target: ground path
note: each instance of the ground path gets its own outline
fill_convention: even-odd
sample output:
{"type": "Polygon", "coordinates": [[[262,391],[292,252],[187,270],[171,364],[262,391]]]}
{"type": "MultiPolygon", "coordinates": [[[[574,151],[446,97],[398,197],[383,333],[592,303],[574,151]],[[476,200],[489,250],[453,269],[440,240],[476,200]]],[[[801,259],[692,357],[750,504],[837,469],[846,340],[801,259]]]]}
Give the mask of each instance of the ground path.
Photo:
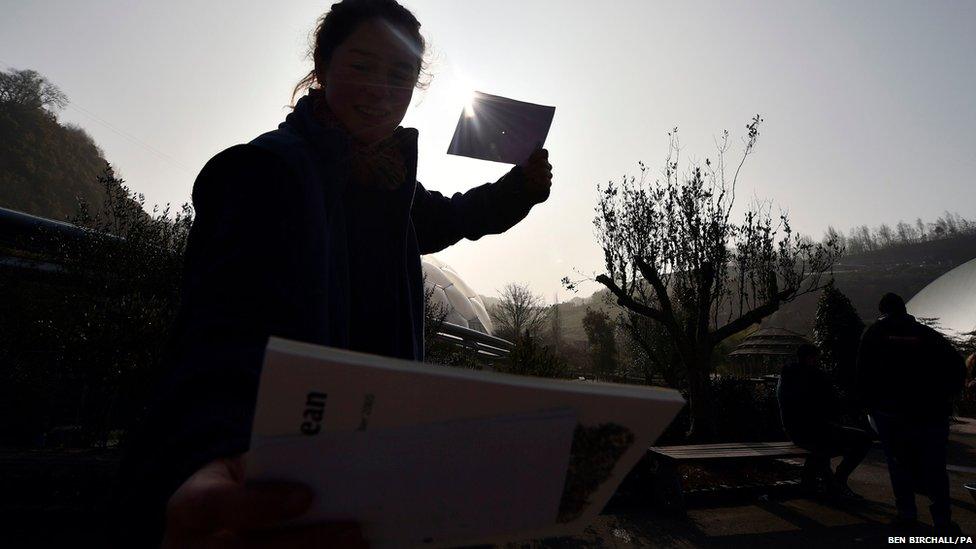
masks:
{"type": "MultiPolygon", "coordinates": [[[[648,507],[610,508],[580,536],[535,542],[529,545],[536,547],[745,547],[751,548],[778,547],[793,549],[805,547],[864,547],[888,544],[888,537],[895,534],[887,524],[895,515],[894,499],[883,454],[877,445],[852,476],[850,486],[865,497],[865,501],[845,502],[820,501],[804,498],[767,496],[751,497],[738,503],[689,509],[685,518],[664,514],[648,507]]],[[[965,483],[976,481],[976,420],[963,418],[961,423],[953,425],[949,448],[949,473],[954,520],[960,524],[964,534],[976,537],[976,503],[963,487],[965,483]]],[[[920,520],[930,527],[927,499],[918,497],[920,520]]],[[[918,535],[933,535],[930,529],[918,535]]]]}

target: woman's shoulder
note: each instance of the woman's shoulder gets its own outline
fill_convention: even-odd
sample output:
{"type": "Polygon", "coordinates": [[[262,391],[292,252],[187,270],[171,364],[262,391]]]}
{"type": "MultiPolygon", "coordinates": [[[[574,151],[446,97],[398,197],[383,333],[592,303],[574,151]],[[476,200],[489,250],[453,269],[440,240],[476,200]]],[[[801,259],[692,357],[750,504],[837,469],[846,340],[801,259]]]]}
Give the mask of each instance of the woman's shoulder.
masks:
{"type": "Polygon", "coordinates": [[[207,202],[213,197],[232,195],[241,198],[253,197],[257,199],[261,197],[270,198],[286,189],[295,178],[293,171],[281,158],[266,149],[253,144],[240,144],[228,148],[214,155],[203,167],[194,184],[193,191],[193,200],[196,205],[207,202]]]}
{"type": "Polygon", "coordinates": [[[201,172],[200,177],[229,174],[260,174],[265,175],[280,172],[287,172],[288,168],[285,162],[276,155],[263,147],[248,143],[232,146],[216,154],[207,162],[201,172]]]}

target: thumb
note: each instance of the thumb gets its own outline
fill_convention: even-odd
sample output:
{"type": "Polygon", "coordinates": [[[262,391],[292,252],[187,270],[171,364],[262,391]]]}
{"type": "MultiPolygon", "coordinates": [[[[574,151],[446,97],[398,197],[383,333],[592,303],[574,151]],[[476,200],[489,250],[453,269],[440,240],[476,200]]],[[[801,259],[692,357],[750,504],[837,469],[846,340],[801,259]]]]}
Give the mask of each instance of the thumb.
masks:
{"type": "Polygon", "coordinates": [[[219,521],[229,528],[245,530],[268,528],[285,521],[299,517],[309,509],[314,499],[314,494],[307,486],[295,483],[277,482],[273,483],[258,483],[235,487],[235,491],[230,491],[226,494],[225,505],[220,506],[223,510],[219,521]]]}
{"type": "Polygon", "coordinates": [[[222,475],[208,475],[191,479],[192,483],[181,488],[182,494],[178,493],[170,502],[167,514],[168,530],[178,537],[194,537],[226,530],[255,529],[266,528],[300,515],[307,510],[313,500],[313,493],[306,487],[298,484],[276,483],[245,485],[238,481],[222,475]]]}

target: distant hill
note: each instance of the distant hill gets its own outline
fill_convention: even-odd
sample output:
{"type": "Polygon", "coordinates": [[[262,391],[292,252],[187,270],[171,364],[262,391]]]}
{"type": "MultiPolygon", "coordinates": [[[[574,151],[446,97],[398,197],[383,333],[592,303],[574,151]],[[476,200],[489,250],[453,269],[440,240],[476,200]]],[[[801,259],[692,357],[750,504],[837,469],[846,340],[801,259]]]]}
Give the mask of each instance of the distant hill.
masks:
{"type": "MultiPolygon", "coordinates": [[[[976,257],[976,235],[963,235],[944,239],[894,246],[881,250],[842,257],[835,268],[835,286],[849,297],[865,324],[873,321],[877,315],[877,303],[885,292],[894,292],[900,295],[907,301],[927,285],[946,272],[976,257]]],[[[776,313],[763,322],[763,327],[777,327],[786,328],[802,334],[812,335],[819,293],[804,296],[784,306],[776,313]]]]}
{"type": "MultiPolygon", "coordinates": [[[[880,250],[842,257],[835,266],[835,285],[851,299],[862,319],[868,324],[877,317],[877,302],[883,294],[890,291],[902,295],[907,301],[928,284],[946,272],[976,257],[976,235],[964,235],[956,237],[895,246],[880,250]]],[[[605,288],[587,297],[576,297],[558,304],[563,338],[567,342],[586,343],[586,335],[581,322],[588,308],[599,309],[614,313],[620,310],[605,288]]],[[[806,295],[786,305],[762,323],[762,327],[781,327],[803,334],[812,335],[819,292],[806,295]]],[[[482,296],[486,304],[498,302],[497,298],[482,296]]]]}
{"type": "MultiPolygon", "coordinates": [[[[93,210],[100,210],[106,191],[97,178],[105,171],[107,163],[102,152],[87,133],[79,127],[60,124],[52,110],[42,105],[1,99],[10,98],[8,93],[0,96],[0,202],[0,206],[58,220],[65,220],[76,213],[79,197],[91,205],[93,210]]],[[[3,76],[11,78],[6,72],[3,76]]]]}

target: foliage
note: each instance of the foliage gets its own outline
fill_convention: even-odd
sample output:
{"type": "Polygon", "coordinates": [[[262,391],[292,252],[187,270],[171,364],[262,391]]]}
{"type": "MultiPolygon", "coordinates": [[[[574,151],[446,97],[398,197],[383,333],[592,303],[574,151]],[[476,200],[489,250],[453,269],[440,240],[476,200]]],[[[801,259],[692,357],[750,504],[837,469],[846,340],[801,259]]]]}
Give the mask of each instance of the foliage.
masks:
{"type": "MultiPolygon", "coordinates": [[[[715,417],[714,429],[712,435],[712,442],[758,442],[788,440],[782,427],[774,383],[758,383],[748,380],[733,378],[723,378],[716,381],[713,388],[715,417]]],[[[687,443],[693,440],[689,436],[692,416],[687,406],[680,413],[656,443],[662,445],[687,443]]]]}
{"type": "Polygon", "coordinates": [[[527,332],[533,337],[539,336],[547,323],[550,310],[545,305],[542,297],[533,293],[527,285],[511,283],[502,290],[499,301],[488,309],[494,324],[494,331],[496,336],[510,341],[514,341],[527,332]]]}
{"type": "Polygon", "coordinates": [[[963,356],[967,357],[976,354],[976,329],[953,339],[953,343],[963,356]]]}
{"type": "Polygon", "coordinates": [[[853,393],[858,349],[865,326],[850,300],[831,283],[824,288],[818,303],[814,331],[814,342],[820,351],[821,367],[825,370],[842,402],[849,403],[853,400],[853,393]]]}
{"type": "Polygon", "coordinates": [[[424,322],[425,362],[430,363],[472,369],[482,369],[484,361],[479,359],[476,350],[469,349],[439,335],[449,313],[448,308],[434,297],[434,287],[426,285],[426,275],[424,276],[424,322]]]}
{"type": "Polygon", "coordinates": [[[583,322],[589,345],[588,352],[591,370],[599,379],[612,380],[618,372],[618,366],[619,360],[616,335],[617,327],[616,323],[607,312],[595,309],[587,309],[583,322]]]}
{"type": "Polygon", "coordinates": [[[680,359],[666,330],[662,324],[628,310],[624,310],[617,323],[621,326],[624,335],[622,339],[625,358],[624,362],[632,365],[633,369],[643,375],[646,384],[663,384],[671,388],[686,389],[687,385],[680,363],[680,359]]]}
{"type": "Polygon", "coordinates": [[[433,354],[437,354],[437,344],[439,340],[437,336],[441,329],[449,313],[448,309],[445,305],[434,298],[434,286],[427,285],[427,277],[425,273],[423,280],[424,280],[424,337],[426,353],[428,361],[433,354]]]}
{"type": "Polygon", "coordinates": [[[67,103],[67,99],[59,89],[34,71],[15,71],[0,73],[0,152],[0,206],[54,219],[65,220],[75,213],[79,200],[84,201],[94,213],[102,208],[103,193],[96,180],[106,163],[102,153],[88,134],[79,127],[58,124],[55,113],[67,103]]]}
{"type": "Polygon", "coordinates": [[[503,372],[512,374],[552,378],[562,378],[568,376],[568,370],[564,361],[557,357],[548,346],[542,344],[538,337],[529,332],[523,332],[520,337],[515,337],[514,346],[507,358],[499,363],[497,370],[503,372]]]}
{"type": "MultiPolygon", "coordinates": [[[[90,443],[104,444],[112,430],[125,428],[135,415],[160,365],[169,329],[178,308],[183,253],[192,219],[192,210],[187,204],[172,216],[169,207],[145,212],[143,196],[134,194],[107,166],[99,180],[105,192],[104,208],[94,213],[83,201],[73,222],[89,231],[89,238],[80,239],[58,234],[37,234],[32,240],[54,241],[55,247],[51,260],[60,264],[60,271],[42,279],[9,274],[4,287],[11,290],[4,325],[0,327],[0,362],[9,367],[8,391],[32,395],[25,403],[40,420],[34,429],[45,430],[58,424],[71,423],[82,426],[82,438],[90,443]]],[[[27,242],[26,248],[37,247],[27,242]]]]}
{"type": "Polygon", "coordinates": [[[674,347],[687,381],[694,429],[707,438],[711,423],[709,379],[713,370],[712,353],[717,344],[775,312],[782,304],[821,287],[822,277],[829,272],[840,251],[833,242],[817,244],[794,233],[785,214],[774,221],[768,206],[746,207],[741,224],[731,221],[737,178],[747,157],[754,151],[762,120],[757,114],[747,126],[748,134],[744,151],[732,177],[726,178],[726,153],[729,148],[729,133],[725,132],[719,144],[717,162],[706,159],[703,165],[693,164],[685,176],[679,174],[679,147],[677,129],[669,133],[671,139],[662,179],[650,180],[647,167],[640,163],[641,176],[626,178],[597,188],[600,195],[594,223],[605,261],[605,272],[595,279],[608,288],[625,309],[662,325],[674,347]]]}
{"type": "Polygon", "coordinates": [[[44,110],[53,115],[57,111],[64,108],[68,103],[68,98],[59,88],[35,71],[31,70],[18,70],[14,69],[9,72],[0,71],[0,104],[22,107],[29,110],[44,110]]]}

